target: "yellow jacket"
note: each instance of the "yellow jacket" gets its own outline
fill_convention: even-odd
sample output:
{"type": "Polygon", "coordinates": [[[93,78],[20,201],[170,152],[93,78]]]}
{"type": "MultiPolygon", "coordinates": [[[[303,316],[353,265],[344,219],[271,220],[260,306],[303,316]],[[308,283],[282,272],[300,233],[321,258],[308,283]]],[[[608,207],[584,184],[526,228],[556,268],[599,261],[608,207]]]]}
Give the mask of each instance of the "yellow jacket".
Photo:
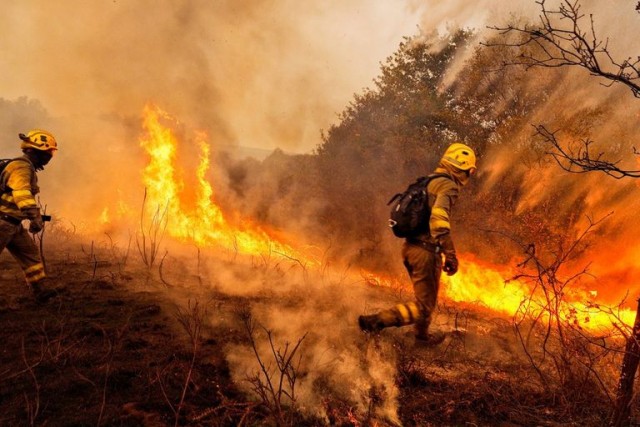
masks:
{"type": "Polygon", "coordinates": [[[26,156],[22,156],[9,163],[0,176],[0,186],[3,190],[0,200],[0,212],[18,219],[26,219],[27,215],[26,211],[33,208],[37,208],[37,203],[34,196],[39,193],[35,168],[31,162],[26,156]]]}
{"type": "MultiPolygon", "coordinates": [[[[448,238],[451,230],[450,217],[452,208],[456,201],[459,193],[459,186],[455,180],[448,177],[438,177],[429,182],[427,187],[431,208],[431,215],[429,223],[430,235],[431,239],[436,243],[442,244],[444,239],[448,238]]],[[[436,173],[448,173],[444,170],[436,169],[436,173]]]]}

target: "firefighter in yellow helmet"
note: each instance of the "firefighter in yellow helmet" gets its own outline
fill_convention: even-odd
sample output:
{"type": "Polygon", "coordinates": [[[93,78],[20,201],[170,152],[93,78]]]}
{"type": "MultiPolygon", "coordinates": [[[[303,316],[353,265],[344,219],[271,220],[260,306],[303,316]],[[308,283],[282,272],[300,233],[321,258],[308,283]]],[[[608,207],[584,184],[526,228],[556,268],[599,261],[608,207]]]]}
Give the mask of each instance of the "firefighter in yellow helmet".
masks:
{"type": "Polygon", "coordinates": [[[461,143],[453,143],[446,150],[435,171],[438,176],[432,179],[427,186],[431,213],[428,232],[406,239],[402,249],[403,261],[414,287],[416,301],[397,305],[390,309],[371,315],[360,316],[358,320],[361,329],[368,332],[377,332],[386,327],[415,324],[416,342],[434,345],[442,342],[445,334],[429,334],[429,328],[436,305],[441,271],[443,270],[450,276],[458,271],[458,261],[451,235],[450,219],[452,208],[458,196],[459,191],[476,171],[476,154],[470,147],[461,143]]]}
{"type": "Polygon", "coordinates": [[[54,291],[43,286],[46,275],[40,253],[33,240],[22,225],[23,220],[30,220],[28,232],[39,233],[43,227],[43,220],[38,206],[35,197],[39,192],[37,181],[36,172],[42,170],[49,162],[58,148],[56,138],[46,130],[31,130],[27,135],[19,134],[23,156],[11,160],[6,166],[0,175],[0,252],[7,248],[23,270],[27,283],[32,290],[37,301],[43,302],[55,295],[54,291]]]}

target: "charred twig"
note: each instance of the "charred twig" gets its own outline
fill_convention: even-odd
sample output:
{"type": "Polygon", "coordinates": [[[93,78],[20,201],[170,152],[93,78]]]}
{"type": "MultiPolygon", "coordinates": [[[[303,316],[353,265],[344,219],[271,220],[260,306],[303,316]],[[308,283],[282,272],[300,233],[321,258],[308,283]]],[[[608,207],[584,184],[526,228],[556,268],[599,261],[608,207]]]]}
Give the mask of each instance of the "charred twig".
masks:
{"type": "Polygon", "coordinates": [[[179,425],[182,409],[183,409],[189,388],[193,382],[193,377],[200,349],[202,337],[202,330],[207,312],[202,309],[197,299],[193,305],[190,300],[186,309],[178,308],[175,318],[185,331],[189,337],[190,351],[190,358],[183,381],[180,386],[180,395],[177,399],[173,397],[170,389],[175,384],[169,384],[168,380],[178,377],[176,369],[180,366],[174,363],[170,363],[161,370],[156,367],[155,374],[155,380],[158,384],[163,397],[169,408],[173,414],[175,426],[179,425]]]}
{"type": "Polygon", "coordinates": [[[556,10],[547,9],[546,0],[539,0],[535,2],[540,5],[539,23],[533,26],[527,25],[522,26],[508,25],[503,27],[495,26],[489,28],[498,32],[500,36],[497,41],[490,41],[482,44],[489,47],[508,47],[517,51],[516,56],[502,64],[504,66],[521,65],[527,68],[538,67],[555,68],[569,66],[576,66],[587,70],[591,75],[601,77],[608,81],[604,86],[610,86],[616,82],[628,87],[635,97],[640,97],[640,57],[620,59],[614,58],[608,46],[609,39],[599,39],[596,33],[593,15],[589,15],[586,25],[583,21],[585,15],[581,10],[580,0],[563,0],[556,10]]]}
{"type": "Polygon", "coordinates": [[[106,357],[105,370],[102,390],[100,411],[97,422],[98,427],[101,425],[105,410],[107,401],[107,396],[108,384],[115,355],[129,326],[130,320],[130,316],[121,327],[116,330],[114,336],[110,336],[104,328],[99,325],[95,325],[102,333],[105,340],[108,346],[106,357]]]}
{"type": "Polygon", "coordinates": [[[172,287],[174,285],[172,285],[165,280],[163,276],[163,267],[165,259],[168,254],[168,251],[165,251],[165,253],[160,262],[159,267],[159,276],[163,284],[168,288],[172,287]]]}
{"type": "Polygon", "coordinates": [[[24,337],[22,337],[21,342],[21,354],[23,362],[29,375],[33,381],[34,385],[35,394],[33,403],[31,402],[25,391],[24,394],[25,401],[27,408],[27,413],[29,420],[29,425],[34,426],[39,415],[40,409],[40,391],[41,387],[39,383],[36,375],[31,364],[27,360],[24,337]]]}
{"type": "Polygon", "coordinates": [[[244,325],[255,357],[259,367],[259,371],[252,375],[247,377],[247,381],[252,385],[252,389],[278,425],[292,425],[293,411],[287,416],[285,409],[286,399],[292,407],[296,402],[295,386],[300,372],[300,366],[303,354],[298,354],[301,345],[307,334],[305,333],[292,347],[288,341],[283,348],[277,348],[271,331],[262,326],[259,327],[266,333],[272,356],[276,366],[272,369],[271,364],[267,365],[258,348],[255,332],[257,326],[248,308],[239,314],[244,325]]]}
{"type": "Polygon", "coordinates": [[[117,264],[119,269],[119,273],[122,273],[122,268],[126,266],[127,260],[129,255],[131,244],[132,236],[130,232],[127,248],[124,255],[120,256],[120,252],[117,247],[109,233],[104,233],[109,240],[111,256],[117,264]]]}
{"type": "Polygon", "coordinates": [[[145,187],[141,210],[140,221],[140,235],[136,237],[136,242],[139,253],[143,262],[149,271],[152,268],[156,260],[161,243],[164,237],[164,233],[168,224],[168,212],[169,206],[168,202],[162,210],[159,205],[155,211],[147,229],[145,229],[145,221],[147,193],[147,189],[145,187]]]}
{"type": "Polygon", "coordinates": [[[187,310],[178,309],[176,318],[183,328],[189,337],[191,348],[191,360],[187,372],[179,401],[175,408],[175,426],[179,426],[179,421],[180,413],[184,404],[188,388],[191,381],[198,354],[201,341],[201,337],[203,322],[206,312],[200,308],[198,300],[193,304],[189,301],[187,310]]]}
{"type": "Polygon", "coordinates": [[[285,253],[273,250],[275,251],[272,251],[276,254],[295,262],[296,263],[302,268],[305,273],[306,271],[306,264],[303,264],[300,260],[289,255],[285,253]]]}
{"type": "Polygon", "coordinates": [[[534,125],[537,135],[541,137],[552,146],[553,150],[546,153],[551,156],[562,169],[568,172],[575,173],[584,173],[594,171],[600,171],[614,178],[619,179],[626,177],[636,178],[640,178],[640,170],[628,170],[620,168],[618,165],[620,161],[611,162],[603,159],[604,153],[594,154],[591,151],[591,145],[593,142],[589,140],[584,140],[579,143],[573,143],[565,147],[561,145],[556,136],[558,131],[552,132],[542,125],[534,125]]]}

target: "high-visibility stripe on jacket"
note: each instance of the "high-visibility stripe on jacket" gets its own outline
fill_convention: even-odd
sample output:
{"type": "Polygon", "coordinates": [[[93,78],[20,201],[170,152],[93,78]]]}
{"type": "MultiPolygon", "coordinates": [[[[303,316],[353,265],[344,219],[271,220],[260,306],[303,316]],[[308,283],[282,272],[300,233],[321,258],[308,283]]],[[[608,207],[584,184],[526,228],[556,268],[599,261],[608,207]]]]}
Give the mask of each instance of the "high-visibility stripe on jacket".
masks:
{"type": "MultiPolygon", "coordinates": [[[[429,195],[430,202],[433,201],[431,207],[431,215],[429,223],[431,237],[438,243],[445,234],[450,233],[451,227],[450,220],[451,210],[457,199],[459,191],[459,186],[451,179],[447,177],[438,177],[430,181],[427,187],[427,191],[429,195]]],[[[443,170],[436,170],[436,172],[447,172],[443,170]]]]}
{"type": "Polygon", "coordinates": [[[5,168],[0,178],[1,187],[4,191],[0,196],[0,212],[18,219],[25,219],[27,216],[25,211],[31,208],[37,207],[35,196],[39,191],[35,169],[33,165],[25,155],[9,163],[5,168]]]}

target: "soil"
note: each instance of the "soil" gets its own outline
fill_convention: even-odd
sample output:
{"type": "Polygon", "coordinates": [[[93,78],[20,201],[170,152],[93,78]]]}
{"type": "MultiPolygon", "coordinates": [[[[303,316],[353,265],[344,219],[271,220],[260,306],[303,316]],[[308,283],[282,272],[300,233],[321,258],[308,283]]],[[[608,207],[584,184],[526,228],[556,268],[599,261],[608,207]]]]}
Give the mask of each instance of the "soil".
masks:
{"type": "MultiPolygon", "coordinates": [[[[553,393],[542,387],[516,347],[510,322],[481,310],[443,303],[440,310],[441,328],[447,335],[442,345],[421,348],[405,330],[385,331],[378,336],[361,335],[361,342],[375,347],[383,341],[395,348],[397,362],[398,420],[391,420],[354,409],[353,403],[327,394],[324,400],[326,417],[315,416],[285,408],[280,419],[231,375],[224,349],[232,344],[249,345],[248,335],[237,315],[258,296],[229,296],[214,288],[179,287],[168,282],[158,271],[158,263],[152,273],[133,262],[133,249],[116,257],[104,255],[114,248],[98,250],[85,242],[69,242],[47,251],[48,286],[57,290],[58,296],[43,304],[36,303],[23,281],[19,268],[6,252],[0,256],[0,349],[0,426],[44,425],[49,426],[159,426],[174,425],[207,426],[265,425],[401,425],[410,426],[469,425],[505,426],[528,425],[601,425],[606,423],[610,406],[601,393],[591,389],[574,395],[553,393]],[[226,321],[194,323],[200,312],[196,301],[214,301],[217,315],[226,321]],[[195,353],[191,334],[198,325],[195,353]]],[[[370,392],[372,408],[376,404],[376,389],[370,392]]],[[[263,295],[261,304],[270,304],[263,295]]]]}

